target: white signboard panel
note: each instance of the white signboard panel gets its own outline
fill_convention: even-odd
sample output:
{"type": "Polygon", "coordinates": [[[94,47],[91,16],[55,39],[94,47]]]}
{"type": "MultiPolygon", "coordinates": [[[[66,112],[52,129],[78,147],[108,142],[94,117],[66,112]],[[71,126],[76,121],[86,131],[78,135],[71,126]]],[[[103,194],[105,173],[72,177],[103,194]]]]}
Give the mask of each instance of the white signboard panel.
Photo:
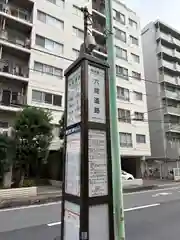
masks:
{"type": "Polygon", "coordinates": [[[64,240],[79,240],[79,220],[80,210],[80,206],[73,203],[71,203],[67,201],[65,201],[65,208],[64,225],[64,240]]]}
{"type": "Polygon", "coordinates": [[[108,194],[107,175],[107,155],[106,138],[106,134],[104,131],[96,130],[89,130],[89,197],[103,196],[108,194]]]}
{"type": "Polygon", "coordinates": [[[102,69],[92,66],[89,65],[88,68],[88,88],[89,108],[89,121],[100,123],[104,123],[106,122],[105,105],[105,71],[102,69]]]}
{"type": "Polygon", "coordinates": [[[109,240],[109,217],[108,208],[108,204],[104,204],[104,205],[91,206],[89,209],[89,240],[109,240]]]}
{"type": "Polygon", "coordinates": [[[80,122],[81,118],[81,67],[78,68],[78,69],[69,76],[67,80],[68,81],[68,85],[67,102],[67,127],[76,123],[80,122]]]}
{"type": "Polygon", "coordinates": [[[76,196],[80,196],[80,150],[81,152],[80,145],[80,132],[76,132],[69,135],[68,134],[67,139],[66,158],[66,166],[65,185],[65,192],[76,196]]]}

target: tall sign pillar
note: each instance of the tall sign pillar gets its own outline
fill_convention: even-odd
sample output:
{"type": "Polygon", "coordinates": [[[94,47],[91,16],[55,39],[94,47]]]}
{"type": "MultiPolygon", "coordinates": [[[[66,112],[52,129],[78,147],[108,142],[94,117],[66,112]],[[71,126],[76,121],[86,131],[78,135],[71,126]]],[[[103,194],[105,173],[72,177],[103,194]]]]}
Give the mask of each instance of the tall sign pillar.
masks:
{"type": "Polygon", "coordinates": [[[65,109],[65,158],[64,177],[62,193],[63,194],[62,209],[61,232],[61,240],[114,240],[113,202],[112,191],[112,175],[110,129],[109,102],[109,92],[108,65],[102,61],[90,55],[84,54],[73,63],[65,72],[66,85],[65,100],[66,98],[65,109]]]}

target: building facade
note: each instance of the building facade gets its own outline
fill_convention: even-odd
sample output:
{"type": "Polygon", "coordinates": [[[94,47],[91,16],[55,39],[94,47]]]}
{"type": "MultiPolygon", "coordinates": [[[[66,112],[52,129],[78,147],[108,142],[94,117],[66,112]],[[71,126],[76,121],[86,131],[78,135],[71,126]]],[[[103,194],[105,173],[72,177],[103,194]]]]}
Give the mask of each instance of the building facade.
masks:
{"type": "MultiPolygon", "coordinates": [[[[54,139],[51,145],[51,149],[58,149],[59,145],[58,134],[58,123],[64,110],[64,70],[78,57],[81,44],[82,44],[84,35],[83,28],[83,14],[80,7],[83,7],[83,1],[78,2],[73,0],[43,0],[39,1],[33,0],[1,0],[0,14],[1,20],[1,29],[0,48],[1,60],[0,83],[0,128],[6,128],[12,124],[16,112],[21,110],[24,104],[40,107],[51,110],[53,115],[54,135],[54,139]]],[[[114,37],[116,57],[117,105],[121,153],[124,167],[128,170],[130,165],[135,169],[139,168],[142,157],[150,155],[149,127],[148,126],[145,82],[143,81],[144,75],[139,19],[135,13],[118,1],[113,1],[114,27],[114,37]]],[[[105,4],[103,0],[94,0],[88,2],[88,8],[92,16],[93,23],[91,27],[91,31],[96,41],[97,45],[94,51],[94,55],[104,60],[107,60],[106,37],[105,24],[106,20],[105,13],[105,4]]],[[[134,175],[137,171],[133,170],[134,175]]]]}
{"type": "Polygon", "coordinates": [[[118,121],[120,137],[120,148],[122,159],[122,165],[123,169],[134,174],[136,176],[140,177],[140,166],[145,156],[150,156],[150,147],[149,130],[147,108],[147,104],[146,91],[144,77],[143,56],[142,52],[141,35],[140,20],[138,16],[124,5],[117,1],[113,1],[114,21],[114,38],[116,57],[116,73],[117,95],[118,121]]]}
{"type": "Polygon", "coordinates": [[[142,30],[142,36],[144,60],[145,73],[147,97],[150,133],[152,156],[155,159],[166,159],[173,164],[170,165],[176,167],[176,161],[180,155],[180,79],[180,32],[179,32],[161,21],[158,20],[150,23],[142,30]]]}

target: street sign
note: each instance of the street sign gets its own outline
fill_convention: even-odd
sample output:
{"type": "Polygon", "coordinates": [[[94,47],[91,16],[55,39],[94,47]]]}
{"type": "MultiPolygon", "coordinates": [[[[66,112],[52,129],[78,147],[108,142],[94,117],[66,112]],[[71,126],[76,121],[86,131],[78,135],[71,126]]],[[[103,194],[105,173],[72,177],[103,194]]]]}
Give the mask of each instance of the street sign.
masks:
{"type": "Polygon", "coordinates": [[[61,240],[114,240],[113,209],[112,184],[111,146],[110,138],[109,105],[109,93],[108,70],[108,65],[102,61],[85,53],[71,65],[65,72],[66,85],[65,98],[65,151],[65,157],[64,178],[62,192],[62,210],[61,233],[61,240]]]}

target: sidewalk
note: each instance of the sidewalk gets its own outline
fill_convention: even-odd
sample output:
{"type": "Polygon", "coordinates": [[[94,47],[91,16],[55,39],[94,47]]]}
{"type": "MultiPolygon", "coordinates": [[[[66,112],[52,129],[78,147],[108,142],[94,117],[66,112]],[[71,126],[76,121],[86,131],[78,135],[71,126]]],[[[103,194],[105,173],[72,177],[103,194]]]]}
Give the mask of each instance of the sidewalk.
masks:
{"type": "Polygon", "coordinates": [[[176,182],[172,180],[164,180],[156,179],[158,180],[151,179],[153,180],[149,179],[146,179],[148,180],[143,180],[143,186],[134,186],[127,188],[123,189],[123,192],[126,193],[132,192],[143,191],[161,188],[164,188],[176,186],[180,186],[180,182],[176,182]]]}
{"type": "Polygon", "coordinates": [[[42,186],[37,188],[37,196],[29,198],[20,198],[16,199],[0,200],[0,209],[17,207],[24,206],[32,205],[37,204],[43,204],[53,202],[60,201],[62,196],[62,192],[59,188],[51,186],[42,186]]]}
{"type": "MultiPolygon", "coordinates": [[[[26,206],[37,204],[44,204],[53,202],[60,201],[62,197],[62,193],[61,188],[57,187],[49,186],[42,186],[37,188],[37,196],[29,198],[22,198],[6,200],[0,200],[0,209],[17,207],[26,206]]],[[[144,180],[143,182],[143,186],[134,186],[123,189],[123,192],[126,193],[134,192],[143,191],[161,188],[166,188],[176,186],[180,186],[180,181],[179,183],[177,182],[165,180],[144,180]]]]}

